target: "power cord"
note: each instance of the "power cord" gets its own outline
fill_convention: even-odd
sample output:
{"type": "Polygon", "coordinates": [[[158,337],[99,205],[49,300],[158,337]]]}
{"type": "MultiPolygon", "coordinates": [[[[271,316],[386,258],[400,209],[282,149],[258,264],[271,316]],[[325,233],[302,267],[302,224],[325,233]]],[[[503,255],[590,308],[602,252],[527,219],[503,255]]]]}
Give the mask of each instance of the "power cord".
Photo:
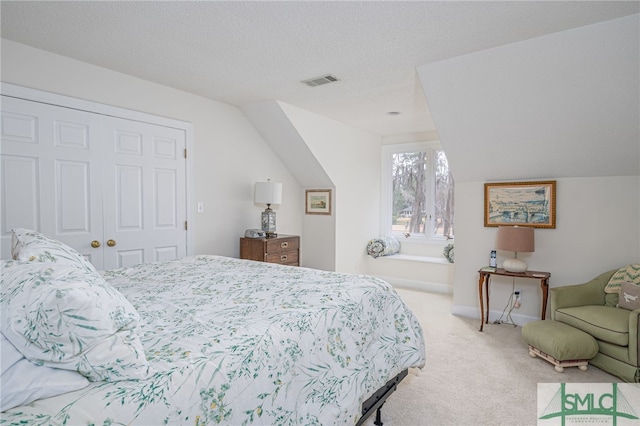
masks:
{"type": "Polygon", "coordinates": [[[512,290],[510,296],[504,309],[499,319],[496,320],[492,323],[497,324],[504,324],[513,325],[515,328],[517,325],[513,320],[511,316],[512,311],[516,308],[516,303],[514,303],[515,283],[515,276],[512,280],[512,290]],[[503,317],[507,317],[503,322],[503,317]]]}

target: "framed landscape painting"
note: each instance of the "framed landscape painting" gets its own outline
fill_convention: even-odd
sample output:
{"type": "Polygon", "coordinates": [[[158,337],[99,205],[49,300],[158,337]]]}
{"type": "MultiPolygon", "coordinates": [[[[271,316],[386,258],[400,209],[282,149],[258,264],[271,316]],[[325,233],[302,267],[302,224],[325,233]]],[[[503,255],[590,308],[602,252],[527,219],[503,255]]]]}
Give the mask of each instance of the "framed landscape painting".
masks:
{"type": "Polygon", "coordinates": [[[484,227],[508,226],[524,226],[540,228],[556,228],[556,181],[535,181],[533,182],[497,182],[484,184],[484,227]]]}
{"type": "Polygon", "coordinates": [[[322,189],[316,190],[310,189],[306,190],[305,211],[306,214],[316,214],[331,215],[331,189],[322,189]]]}

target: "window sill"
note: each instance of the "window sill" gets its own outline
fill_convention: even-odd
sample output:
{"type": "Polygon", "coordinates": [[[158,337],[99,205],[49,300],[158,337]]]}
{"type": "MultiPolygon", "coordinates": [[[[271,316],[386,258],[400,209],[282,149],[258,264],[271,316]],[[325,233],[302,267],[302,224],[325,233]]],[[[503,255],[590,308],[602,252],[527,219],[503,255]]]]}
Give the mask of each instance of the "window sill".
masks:
{"type": "Polygon", "coordinates": [[[425,245],[441,247],[444,247],[449,244],[454,242],[454,239],[436,238],[411,237],[407,238],[401,234],[389,234],[396,238],[401,244],[406,244],[411,245],[415,244],[416,246],[425,245]]]}
{"type": "Polygon", "coordinates": [[[403,254],[398,254],[378,257],[376,260],[381,259],[401,261],[407,261],[427,263],[442,264],[449,265],[453,265],[447,259],[438,257],[421,256],[415,255],[403,254]]]}

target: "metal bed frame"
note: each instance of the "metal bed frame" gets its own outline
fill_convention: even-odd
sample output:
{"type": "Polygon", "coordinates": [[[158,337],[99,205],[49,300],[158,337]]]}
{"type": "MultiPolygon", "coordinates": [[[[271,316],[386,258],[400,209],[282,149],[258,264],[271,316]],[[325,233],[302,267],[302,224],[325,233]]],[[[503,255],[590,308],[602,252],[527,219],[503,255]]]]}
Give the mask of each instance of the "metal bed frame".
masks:
{"type": "Polygon", "coordinates": [[[375,392],[372,396],[362,403],[362,416],[355,426],[361,426],[372,415],[375,410],[376,416],[374,423],[377,426],[382,426],[383,424],[381,420],[381,408],[391,394],[397,389],[397,385],[408,375],[408,370],[404,370],[390,380],[383,386],[375,392]]]}

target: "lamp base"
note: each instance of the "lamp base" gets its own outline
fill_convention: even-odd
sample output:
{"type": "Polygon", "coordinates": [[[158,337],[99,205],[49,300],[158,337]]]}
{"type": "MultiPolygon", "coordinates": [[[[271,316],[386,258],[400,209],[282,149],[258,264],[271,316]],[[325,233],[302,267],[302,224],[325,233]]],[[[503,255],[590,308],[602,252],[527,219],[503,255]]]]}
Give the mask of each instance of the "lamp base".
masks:
{"type": "Polygon", "coordinates": [[[267,238],[271,238],[276,236],[276,213],[271,209],[269,204],[266,210],[261,213],[261,226],[262,230],[266,233],[267,238]]]}
{"type": "Polygon", "coordinates": [[[503,263],[503,268],[506,271],[516,273],[521,273],[526,272],[528,266],[526,262],[516,258],[512,258],[510,259],[505,259],[503,263]]]}

